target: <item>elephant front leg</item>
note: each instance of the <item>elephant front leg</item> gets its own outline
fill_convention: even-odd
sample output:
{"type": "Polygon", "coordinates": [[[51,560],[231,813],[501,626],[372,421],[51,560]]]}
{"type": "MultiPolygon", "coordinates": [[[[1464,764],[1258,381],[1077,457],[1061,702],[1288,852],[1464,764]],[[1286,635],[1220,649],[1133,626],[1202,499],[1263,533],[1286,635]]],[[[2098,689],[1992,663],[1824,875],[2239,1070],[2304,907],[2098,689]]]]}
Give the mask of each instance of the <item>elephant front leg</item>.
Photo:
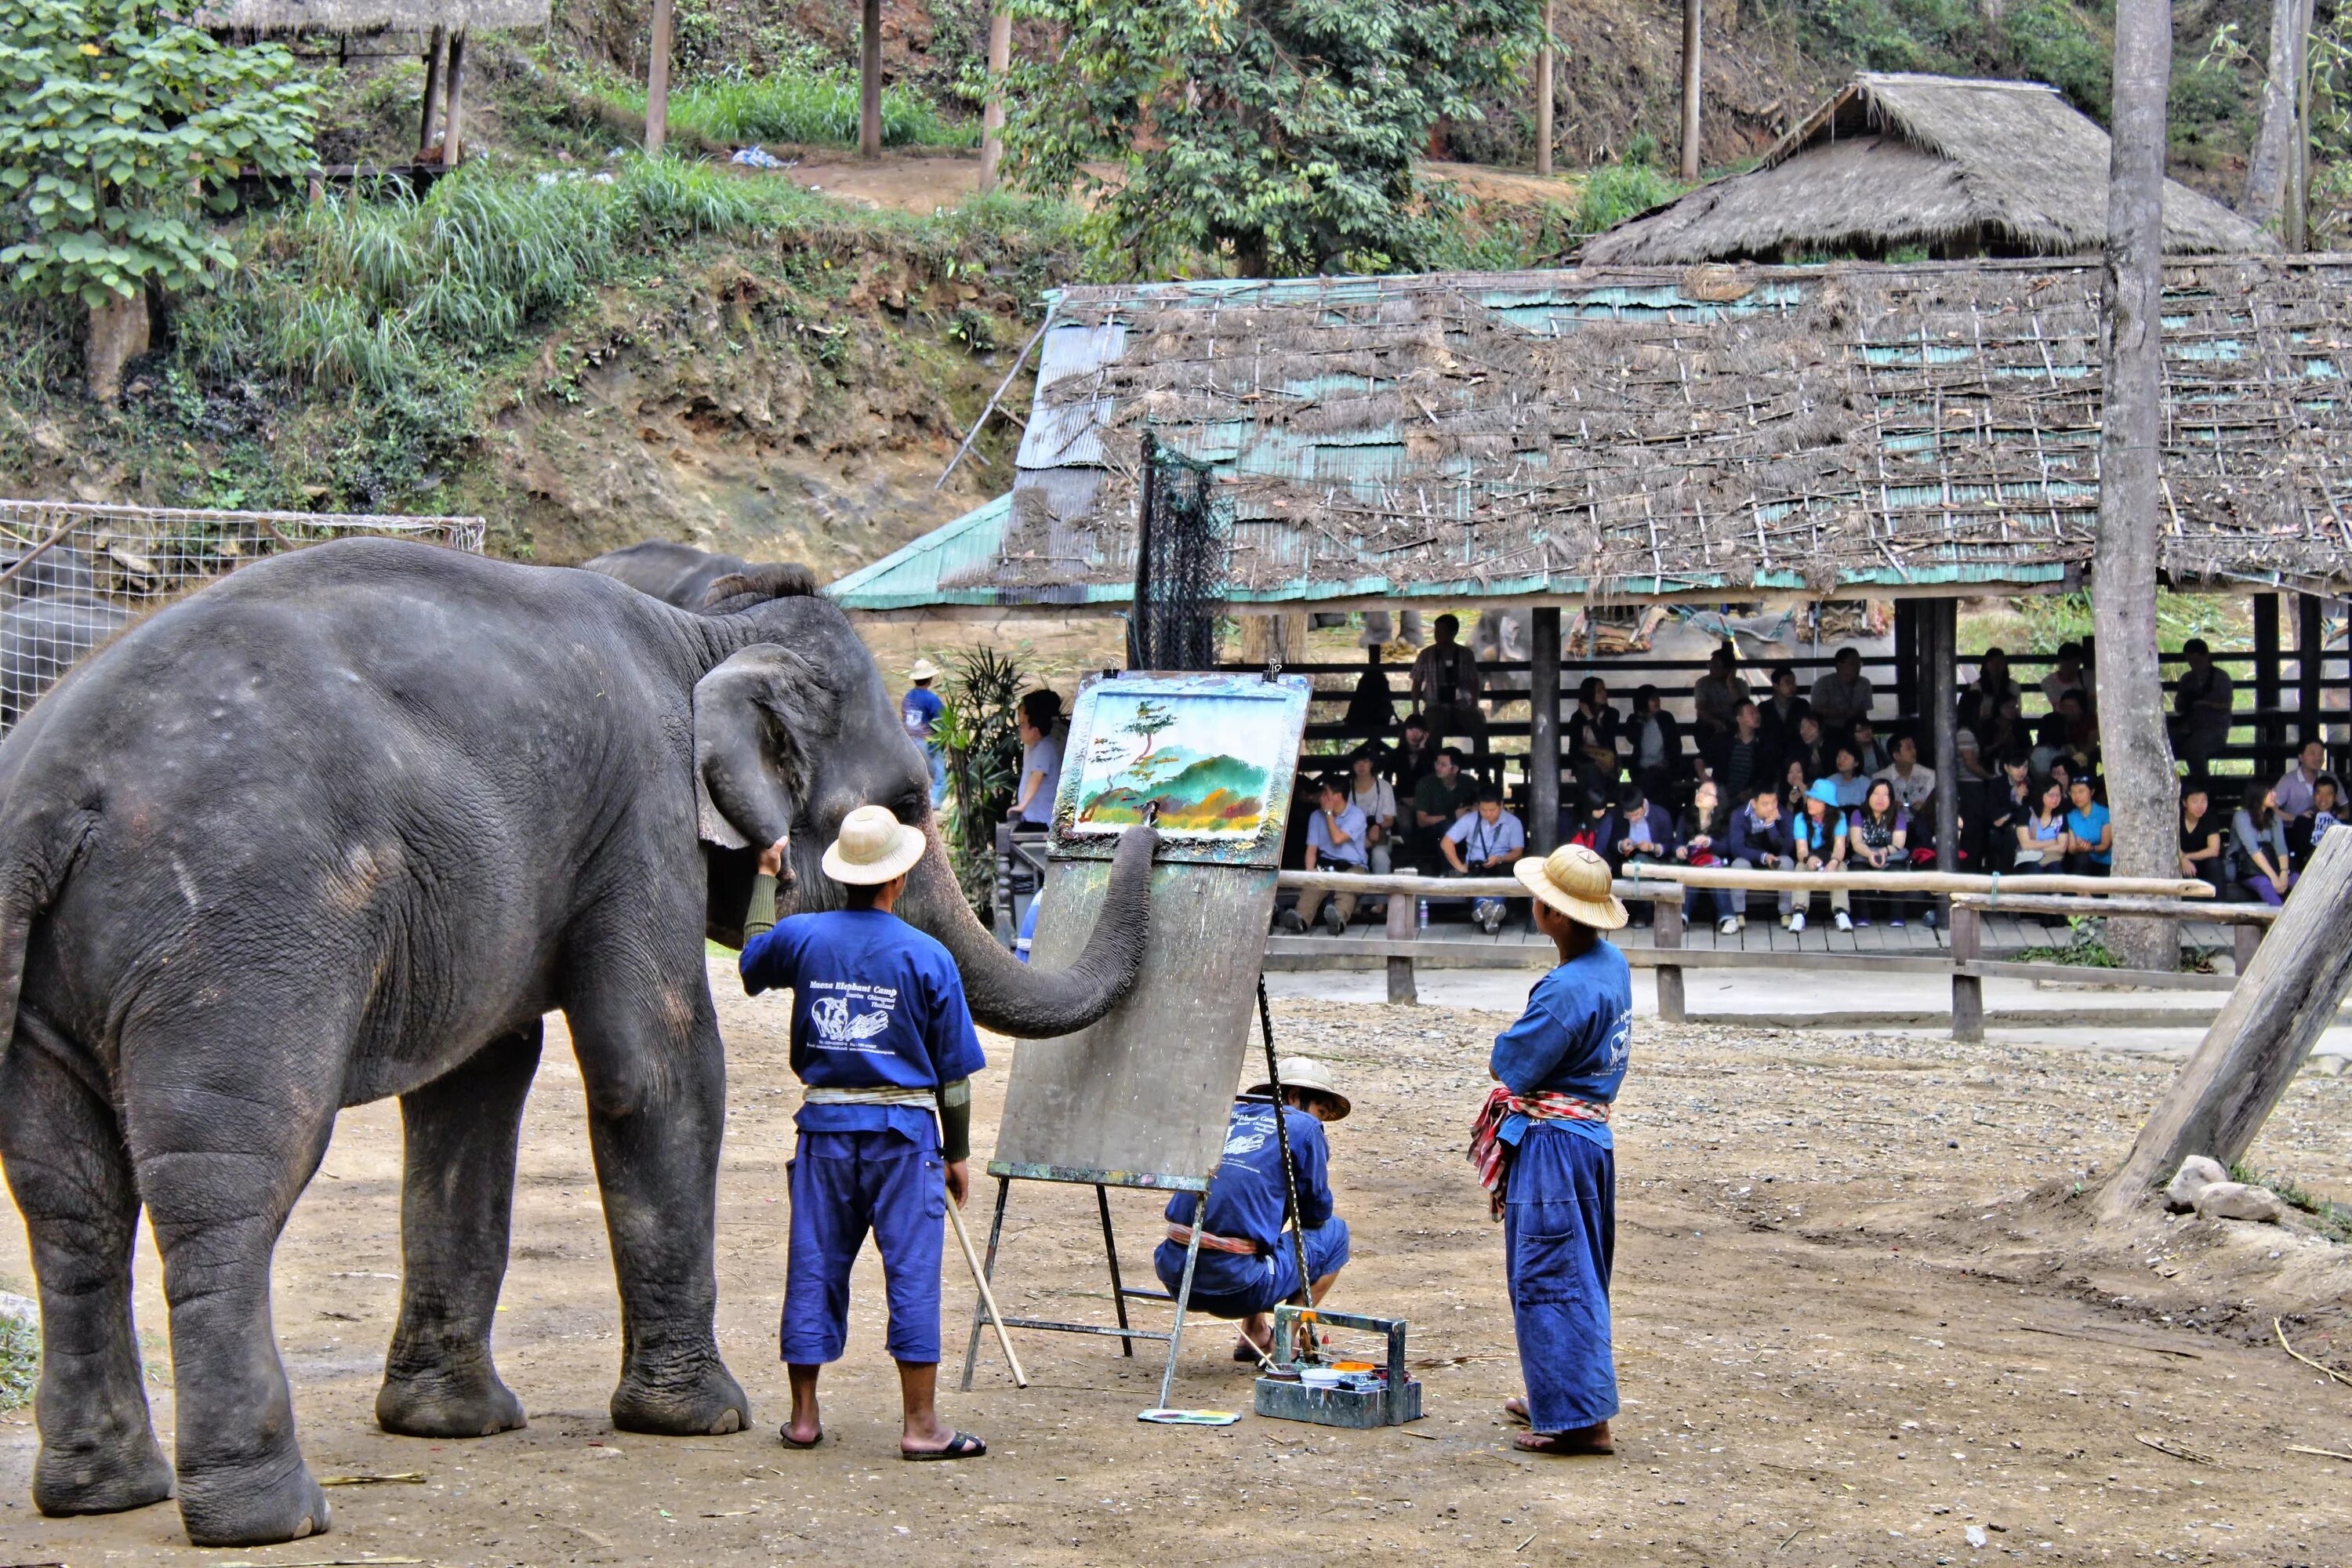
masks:
{"type": "Polygon", "coordinates": [[[536,1020],[526,1029],[497,1040],[443,1078],[401,1097],[404,1145],[402,1307],[375,1408],[379,1424],[388,1432],[420,1437],[471,1437],[520,1428],[527,1423],[521,1404],[498,1376],[490,1352],[493,1316],[508,1260],[518,1144],[523,1107],[541,1056],[542,1027],[536,1020]]]}
{"type": "Polygon", "coordinates": [[[748,1399],[719,1357],[715,1340],[715,1195],[723,1114],[724,1079],[719,1036],[696,958],[692,995],[618,998],[574,1004],[570,1016],[588,1093],[591,1139],[621,1295],[624,1337],[623,1373],[610,1406],[619,1429],[666,1435],[725,1434],[749,1426],[748,1399]]]}
{"type": "Polygon", "coordinates": [[[131,1312],[131,1258],[139,1200],[112,1108],[59,1064],[47,1042],[29,1037],[39,1026],[26,1015],[13,1047],[0,1050],[0,1148],[10,1189],[26,1225],[41,1304],[43,1358],[35,1410],[42,1440],[32,1475],[35,1504],[50,1516],[104,1513],[142,1507],[172,1497],[173,1475],[153,1436],[131,1312]]]}

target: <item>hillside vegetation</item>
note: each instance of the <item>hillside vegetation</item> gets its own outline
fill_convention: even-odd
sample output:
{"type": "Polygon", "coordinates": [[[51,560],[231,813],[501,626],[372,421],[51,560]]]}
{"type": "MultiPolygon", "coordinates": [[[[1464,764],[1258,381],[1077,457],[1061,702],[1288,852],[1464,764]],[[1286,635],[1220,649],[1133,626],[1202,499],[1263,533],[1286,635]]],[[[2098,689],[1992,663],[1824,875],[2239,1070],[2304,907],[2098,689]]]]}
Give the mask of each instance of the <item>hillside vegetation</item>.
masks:
{"type": "MultiPolygon", "coordinates": [[[[996,418],[943,489],[933,484],[1039,321],[1043,291],[1097,271],[1079,240],[1080,209],[1055,197],[996,195],[920,218],[806,189],[791,169],[762,173],[718,162],[730,148],[759,142],[783,160],[854,137],[853,6],[680,3],[672,157],[637,153],[645,50],[640,7],[564,3],[547,34],[483,40],[469,79],[468,164],[419,197],[394,187],[337,191],[312,204],[299,188],[250,183],[216,232],[237,263],[217,289],[175,298],[151,353],[131,363],[121,405],[100,411],[80,396],[79,315],[22,296],[0,296],[0,492],[180,505],[484,514],[496,552],[568,561],[641,537],[662,535],[843,570],[874,558],[1004,489],[1019,425],[996,418]]],[[[1706,160],[1718,169],[1749,161],[1854,68],[2042,76],[2095,115],[2105,113],[2108,12],[2063,0],[1749,0],[1710,8],[1706,160]]],[[[1499,200],[1475,184],[1428,254],[1434,266],[1509,267],[1554,259],[1585,233],[1664,198],[1677,100],[1678,8],[1662,0],[1591,0],[1559,8],[1559,157],[1591,171],[1499,200]]],[[[2241,180],[2267,12],[2249,0],[2180,4],[2174,102],[2176,171],[2226,196],[2241,180]]],[[[910,158],[969,159],[986,5],[979,0],[886,5],[886,141],[910,158]]],[[[317,142],[322,163],[379,162],[405,156],[416,139],[417,61],[310,57],[323,88],[317,142]]],[[[1526,96],[1496,94],[1432,133],[1433,156],[1522,167],[1532,155],[1526,96]]]]}

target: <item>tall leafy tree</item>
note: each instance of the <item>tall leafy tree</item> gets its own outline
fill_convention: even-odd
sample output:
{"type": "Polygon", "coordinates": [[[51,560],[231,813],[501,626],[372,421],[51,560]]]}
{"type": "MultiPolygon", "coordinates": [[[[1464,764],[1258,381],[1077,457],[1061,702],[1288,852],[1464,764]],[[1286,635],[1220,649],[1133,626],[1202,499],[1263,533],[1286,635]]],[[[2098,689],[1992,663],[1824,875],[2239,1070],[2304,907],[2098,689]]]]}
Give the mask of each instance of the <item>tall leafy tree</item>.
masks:
{"type": "Polygon", "coordinates": [[[1009,0],[1014,15],[1047,25],[1057,44],[1013,70],[1006,145],[1013,178],[1031,189],[1059,191],[1093,177],[1102,185],[1087,229],[1098,261],[1110,272],[1136,277],[1191,269],[1201,257],[1245,277],[1411,269],[1425,265],[1443,228],[1437,219],[1453,195],[1417,178],[1413,166],[1441,120],[1478,118],[1477,97],[1511,80],[1539,37],[1539,0],[1009,0]],[[1117,163],[1110,177],[1089,176],[1086,164],[1117,163]]]}
{"type": "Polygon", "coordinates": [[[234,253],[205,220],[234,205],[231,182],[247,174],[291,177],[310,164],[316,87],[281,46],[227,46],[152,0],[0,0],[0,273],[14,289],[81,304],[97,314],[135,302],[150,286],[167,293],[211,284],[235,265],[234,253]]]}

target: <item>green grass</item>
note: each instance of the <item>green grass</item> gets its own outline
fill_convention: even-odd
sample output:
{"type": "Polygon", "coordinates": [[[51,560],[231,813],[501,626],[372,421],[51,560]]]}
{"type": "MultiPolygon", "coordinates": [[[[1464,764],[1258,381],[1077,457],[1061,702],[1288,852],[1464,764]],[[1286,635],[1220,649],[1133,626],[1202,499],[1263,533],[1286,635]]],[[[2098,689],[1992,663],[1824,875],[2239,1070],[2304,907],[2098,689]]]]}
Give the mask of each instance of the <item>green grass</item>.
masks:
{"type": "Polygon", "coordinates": [[[1576,216],[1576,227],[1584,234],[1594,234],[1681,195],[1684,186],[1643,160],[1633,160],[1594,168],[1585,177],[1576,216]]]}
{"type": "Polygon", "coordinates": [[[2266,1173],[2240,1161],[2230,1166],[2230,1179],[2244,1184],[2263,1186],[2275,1194],[2291,1207],[2311,1216],[2329,1238],[2339,1243],[2352,1243],[2352,1207],[2328,1200],[2303,1187],[2291,1177],[2273,1173],[2266,1173]]]}
{"type": "Polygon", "coordinates": [[[40,1358],[39,1334],[36,1324],[16,1318],[0,1318],[0,1412],[13,1411],[30,1402],[37,1381],[40,1358]]]}
{"type": "MultiPolygon", "coordinates": [[[[678,131],[731,145],[760,143],[854,146],[858,141],[858,80],[846,69],[792,65],[758,78],[709,79],[674,87],[669,99],[669,123],[678,131]]],[[[898,83],[884,88],[881,110],[884,145],[966,147],[978,144],[977,126],[947,121],[922,93],[898,83]]],[[[642,87],[607,83],[596,89],[642,115],[646,105],[642,87]]]]}

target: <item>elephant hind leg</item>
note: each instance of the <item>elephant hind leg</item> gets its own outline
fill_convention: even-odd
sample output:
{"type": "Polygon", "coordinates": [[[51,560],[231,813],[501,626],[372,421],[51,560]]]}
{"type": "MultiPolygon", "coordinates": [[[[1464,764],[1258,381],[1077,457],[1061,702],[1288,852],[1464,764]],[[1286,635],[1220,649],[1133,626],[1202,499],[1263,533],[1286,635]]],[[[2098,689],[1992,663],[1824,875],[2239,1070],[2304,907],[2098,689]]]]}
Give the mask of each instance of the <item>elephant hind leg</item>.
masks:
{"type": "Polygon", "coordinates": [[[499,1378],[490,1354],[493,1315],[507,1264],[519,1137],[524,1104],[541,1051],[542,1026],[536,1020],[524,1030],[500,1038],[443,1077],[402,1097],[405,1163],[402,1215],[404,1259],[401,1310],[375,1409],[383,1430],[405,1436],[442,1438],[479,1436],[521,1427],[527,1423],[521,1404],[499,1378]]]}
{"type": "Polygon", "coordinates": [[[131,1259],[139,1201],[119,1123],[108,1100],[65,1065],[70,1047],[25,1008],[14,1043],[0,1046],[0,1150],[11,1190],[26,1224],[41,1304],[44,1354],[36,1412],[42,1439],[32,1479],[36,1507],[51,1517],[121,1511],[171,1498],[174,1477],[153,1436],[131,1311],[131,1259]]]}

